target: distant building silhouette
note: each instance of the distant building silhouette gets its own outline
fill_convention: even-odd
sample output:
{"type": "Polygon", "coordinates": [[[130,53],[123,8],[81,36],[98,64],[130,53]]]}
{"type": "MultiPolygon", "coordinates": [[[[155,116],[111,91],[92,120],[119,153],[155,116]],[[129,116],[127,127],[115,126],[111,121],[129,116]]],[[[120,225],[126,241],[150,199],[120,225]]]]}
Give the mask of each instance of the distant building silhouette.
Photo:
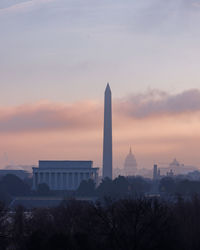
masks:
{"type": "Polygon", "coordinates": [[[109,85],[108,83],[105,91],[104,102],[104,127],[103,146],[103,178],[109,177],[108,178],[112,179],[112,97],[111,90],[109,85]]]}
{"type": "Polygon", "coordinates": [[[174,172],[173,174],[172,168],[168,173],[167,171],[167,176],[170,177],[174,177],[174,172]]]}
{"type": "Polygon", "coordinates": [[[169,165],[172,167],[178,167],[182,165],[177,161],[176,157],[169,165]]]}
{"type": "Polygon", "coordinates": [[[130,148],[129,154],[127,156],[124,163],[124,175],[127,176],[132,176],[136,174],[137,170],[137,164],[134,154],[132,153],[132,149],[130,148]]]}
{"type": "Polygon", "coordinates": [[[156,163],[153,168],[153,180],[156,180],[157,179],[157,175],[158,169],[156,163]]]}
{"type": "Polygon", "coordinates": [[[161,176],[160,168],[159,170],[158,168],[157,175],[159,179],[161,176]]]}
{"type": "Polygon", "coordinates": [[[175,157],[172,162],[167,165],[169,166],[162,168],[162,173],[165,174],[169,173],[172,169],[173,174],[175,175],[186,174],[193,171],[197,170],[197,168],[193,166],[190,166],[180,163],[175,157]]]}
{"type": "Polygon", "coordinates": [[[160,174],[160,168],[159,170],[157,164],[155,164],[153,168],[153,180],[157,180],[160,179],[161,175],[160,174]]]}

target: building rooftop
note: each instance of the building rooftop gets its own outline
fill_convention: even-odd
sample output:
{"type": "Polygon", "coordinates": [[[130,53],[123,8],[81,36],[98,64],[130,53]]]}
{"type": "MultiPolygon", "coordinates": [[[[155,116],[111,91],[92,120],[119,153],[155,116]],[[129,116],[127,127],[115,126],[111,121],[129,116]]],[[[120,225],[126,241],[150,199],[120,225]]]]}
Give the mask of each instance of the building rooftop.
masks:
{"type": "Polygon", "coordinates": [[[93,162],[91,161],[67,161],[69,160],[58,161],[40,160],[39,163],[39,168],[42,169],[46,169],[53,168],[51,169],[57,168],[61,169],[70,168],[70,169],[77,168],[92,168],[93,164],[93,162]]]}

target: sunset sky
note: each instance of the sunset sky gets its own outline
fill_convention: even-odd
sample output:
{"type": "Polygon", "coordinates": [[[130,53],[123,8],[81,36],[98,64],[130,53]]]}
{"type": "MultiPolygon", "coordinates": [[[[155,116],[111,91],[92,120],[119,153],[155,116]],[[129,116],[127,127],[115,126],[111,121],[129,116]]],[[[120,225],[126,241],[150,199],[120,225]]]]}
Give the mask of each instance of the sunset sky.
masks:
{"type": "Polygon", "coordinates": [[[106,83],[110,82],[113,98],[113,131],[114,167],[121,167],[131,144],[140,168],[147,167],[151,168],[154,163],[169,162],[175,157],[183,163],[200,167],[200,58],[200,0],[62,0],[0,0],[0,161],[0,169],[7,163],[18,164],[36,164],[39,159],[83,159],[94,160],[95,165],[101,166],[102,162],[103,97],[106,83]]]}

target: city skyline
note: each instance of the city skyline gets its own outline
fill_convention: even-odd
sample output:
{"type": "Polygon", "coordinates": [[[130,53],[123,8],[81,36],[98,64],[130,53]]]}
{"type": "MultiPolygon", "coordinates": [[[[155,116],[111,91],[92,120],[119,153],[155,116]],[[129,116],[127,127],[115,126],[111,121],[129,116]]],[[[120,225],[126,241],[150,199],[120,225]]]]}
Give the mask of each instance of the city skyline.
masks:
{"type": "Polygon", "coordinates": [[[200,0],[0,0],[0,174],[0,249],[48,250],[69,249],[112,250],[117,249],[158,250],[173,249],[200,249],[199,233],[200,229],[200,139],[200,74],[199,65],[200,43],[200,0]]]}

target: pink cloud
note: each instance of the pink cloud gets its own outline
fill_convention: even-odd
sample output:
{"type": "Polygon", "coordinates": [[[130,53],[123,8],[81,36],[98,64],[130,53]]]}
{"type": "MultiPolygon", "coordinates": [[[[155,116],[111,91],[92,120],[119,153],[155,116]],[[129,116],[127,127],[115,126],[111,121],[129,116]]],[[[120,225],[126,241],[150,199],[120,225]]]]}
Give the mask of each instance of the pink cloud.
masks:
{"type": "Polygon", "coordinates": [[[0,132],[15,132],[38,131],[43,130],[50,131],[48,130],[69,129],[76,129],[81,127],[84,131],[85,128],[90,128],[98,125],[98,121],[100,120],[101,109],[99,103],[88,101],[77,103],[72,104],[50,103],[50,102],[31,104],[10,108],[0,108],[1,113],[0,116],[0,132]]]}
{"type": "MultiPolygon", "coordinates": [[[[72,130],[81,130],[102,129],[103,119],[103,104],[96,101],[81,101],[83,102],[71,103],[62,103],[42,102],[14,107],[9,108],[5,107],[0,107],[0,133],[15,132],[38,131],[42,131],[61,130],[65,129],[72,130]]],[[[143,94],[133,95],[120,99],[114,100],[113,111],[113,117],[116,127],[126,126],[127,119],[135,121],[139,119],[149,119],[152,117],[175,116],[179,116],[183,114],[191,114],[200,111],[200,90],[189,90],[175,95],[171,95],[167,93],[155,90],[143,94]]]]}
{"type": "MultiPolygon", "coordinates": [[[[183,162],[200,166],[199,154],[200,140],[200,94],[198,90],[190,90],[176,95],[172,95],[154,90],[142,95],[134,95],[121,99],[115,99],[113,107],[113,133],[114,163],[115,167],[121,167],[130,145],[132,145],[138,162],[141,167],[151,167],[155,161],[169,161],[176,156],[183,162]]],[[[0,152],[6,152],[19,163],[21,162],[25,164],[27,162],[36,163],[38,159],[93,159],[96,165],[100,166],[102,157],[103,113],[103,103],[95,101],[84,101],[77,103],[59,103],[43,102],[15,107],[0,107],[0,152]]]]}
{"type": "Polygon", "coordinates": [[[123,99],[118,99],[115,103],[117,113],[134,118],[146,118],[152,116],[175,115],[183,113],[189,113],[194,112],[200,110],[200,91],[196,89],[191,89],[178,94],[171,95],[165,92],[157,90],[152,90],[147,92],[143,94],[131,95],[123,99]]]}

